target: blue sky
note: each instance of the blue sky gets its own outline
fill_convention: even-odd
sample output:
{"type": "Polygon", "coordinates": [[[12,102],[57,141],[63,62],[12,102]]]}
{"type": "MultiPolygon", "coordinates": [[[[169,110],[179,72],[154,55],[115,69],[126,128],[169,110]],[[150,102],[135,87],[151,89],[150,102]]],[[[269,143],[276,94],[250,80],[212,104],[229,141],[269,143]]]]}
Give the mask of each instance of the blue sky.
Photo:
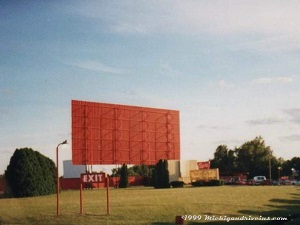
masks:
{"type": "MultiPolygon", "coordinates": [[[[55,160],[56,145],[66,139],[71,142],[71,99],[110,103],[174,109],[180,111],[181,133],[181,159],[207,160],[212,157],[218,145],[224,144],[233,149],[260,135],[265,139],[267,145],[271,146],[275,156],[289,159],[299,155],[300,137],[300,28],[299,1],[256,0],[242,1],[235,0],[221,1],[214,0],[114,1],[0,1],[0,10],[0,145],[0,174],[4,172],[11,156],[16,148],[30,147],[55,160]]],[[[71,144],[60,148],[60,160],[71,159],[71,144]]]]}

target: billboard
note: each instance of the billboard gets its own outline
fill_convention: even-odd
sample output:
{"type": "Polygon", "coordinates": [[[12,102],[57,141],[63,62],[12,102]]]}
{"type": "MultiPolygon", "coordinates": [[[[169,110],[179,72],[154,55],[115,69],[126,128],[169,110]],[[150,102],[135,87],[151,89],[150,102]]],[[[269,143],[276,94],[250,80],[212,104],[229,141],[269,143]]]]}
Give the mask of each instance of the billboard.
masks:
{"type": "Polygon", "coordinates": [[[212,180],[219,180],[219,169],[217,168],[215,169],[210,169],[192,170],[191,169],[190,174],[191,182],[192,182],[200,180],[207,180],[205,181],[212,180]]]}
{"type": "Polygon", "coordinates": [[[125,164],[139,164],[152,165],[156,164],[159,159],[180,159],[180,140],[179,117],[179,111],[175,110],[162,109],[122,105],[72,100],[72,160],[74,165],[125,164]]]}

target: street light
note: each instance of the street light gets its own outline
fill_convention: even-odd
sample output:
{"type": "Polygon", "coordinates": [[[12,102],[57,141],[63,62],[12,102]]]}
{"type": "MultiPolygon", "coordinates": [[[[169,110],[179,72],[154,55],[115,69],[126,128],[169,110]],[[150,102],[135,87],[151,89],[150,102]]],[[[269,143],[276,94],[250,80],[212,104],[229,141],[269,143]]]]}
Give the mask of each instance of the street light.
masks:
{"type": "Polygon", "coordinates": [[[282,167],[280,165],[278,168],[278,184],[280,184],[281,180],[280,178],[281,174],[282,167]]]}
{"type": "Polygon", "coordinates": [[[57,186],[56,190],[57,194],[57,215],[61,214],[60,213],[60,208],[59,201],[60,203],[59,192],[60,183],[59,180],[59,166],[58,161],[59,163],[58,156],[58,149],[60,145],[67,144],[67,140],[63,141],[63,142],[58,144],[56,148],[56,170],[57,186]]]}
{"type": "Polygon", "coordinates": [[[270,182],[272,179],[272,171],[271,164],[272,150],[269,150],[269,176],[270,182]]]}
{"type": "Polygon", "coordinates": [[[297,171],[293,168],[291,169],[292,173],[292,179],[293,181],[295,177],[295,173],[297,171]]]}

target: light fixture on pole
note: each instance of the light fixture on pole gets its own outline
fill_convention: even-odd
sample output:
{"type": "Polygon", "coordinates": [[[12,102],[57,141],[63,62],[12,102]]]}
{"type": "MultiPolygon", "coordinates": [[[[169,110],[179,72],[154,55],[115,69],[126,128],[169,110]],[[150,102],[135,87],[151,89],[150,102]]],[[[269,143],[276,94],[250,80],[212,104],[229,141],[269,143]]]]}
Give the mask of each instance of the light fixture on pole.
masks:
{"type": "Polygon", "coordinates": [[[296,179],[295,178],[295,174],[296,172],[295,168],[293,168],[291,169],[292,175],[292,180],[296,179]]]}
{"type": "Polygon", "coordinates": [[[280,179],[282,167],[279,166],[278,169],[278,179],[280,179]]]}
{"type": "Polygon", "coordinates": [[[56,148],[56,171],[57,185],[56,189],[57,195],[57,215],[61,214],[60,213],[60,202],[59,189],[60,185],[59,178],[59,166],[58,153],[58,149],[60,145],[67,144],[67,140],[63,141],[63,142],[58,144],[56,148]]]}

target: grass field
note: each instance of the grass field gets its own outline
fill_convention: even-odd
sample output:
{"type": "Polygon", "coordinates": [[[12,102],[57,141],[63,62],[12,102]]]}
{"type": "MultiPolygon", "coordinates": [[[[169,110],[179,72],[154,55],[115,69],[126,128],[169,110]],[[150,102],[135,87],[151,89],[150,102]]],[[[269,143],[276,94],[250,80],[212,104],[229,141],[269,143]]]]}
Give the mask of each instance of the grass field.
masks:
{"type": "MultiPolygon", "coordinates": [[[[246,216],[257,217],[261,216],[266,217],[283,217],[300,213],[300,187],[290,186],[223,186],[219,187],[200,187],[194,188],[190,187],[166,189],[155,189],[147,187],[135,187],[124,189],[110,189],[110,216],[106,215],[106,189],[84,190],[83,195],[84,204],[83,209],[84,213],[80,216],[79,211],[79,191],[63,191],[61,194],[61,215],[56,217],[56,195],[31,198],[11,199],[0,199],[0,225],[13,224],[48,225],[52,224],[61,225],[93,224],[128,225],[146,224],[153,225],[168,225],[175,224],[175,215],[202,215],[201,220],[197,220],[185,221],[185,224],[209,224],[213,225],[224,224],[236,225],[241,224],[264,224],[269,221],[213,221],[205,220],[208,216],[239,217],[246,216]]],[[[300,221],[292,223],[287,224],[300,224],[300,221]]]]}

